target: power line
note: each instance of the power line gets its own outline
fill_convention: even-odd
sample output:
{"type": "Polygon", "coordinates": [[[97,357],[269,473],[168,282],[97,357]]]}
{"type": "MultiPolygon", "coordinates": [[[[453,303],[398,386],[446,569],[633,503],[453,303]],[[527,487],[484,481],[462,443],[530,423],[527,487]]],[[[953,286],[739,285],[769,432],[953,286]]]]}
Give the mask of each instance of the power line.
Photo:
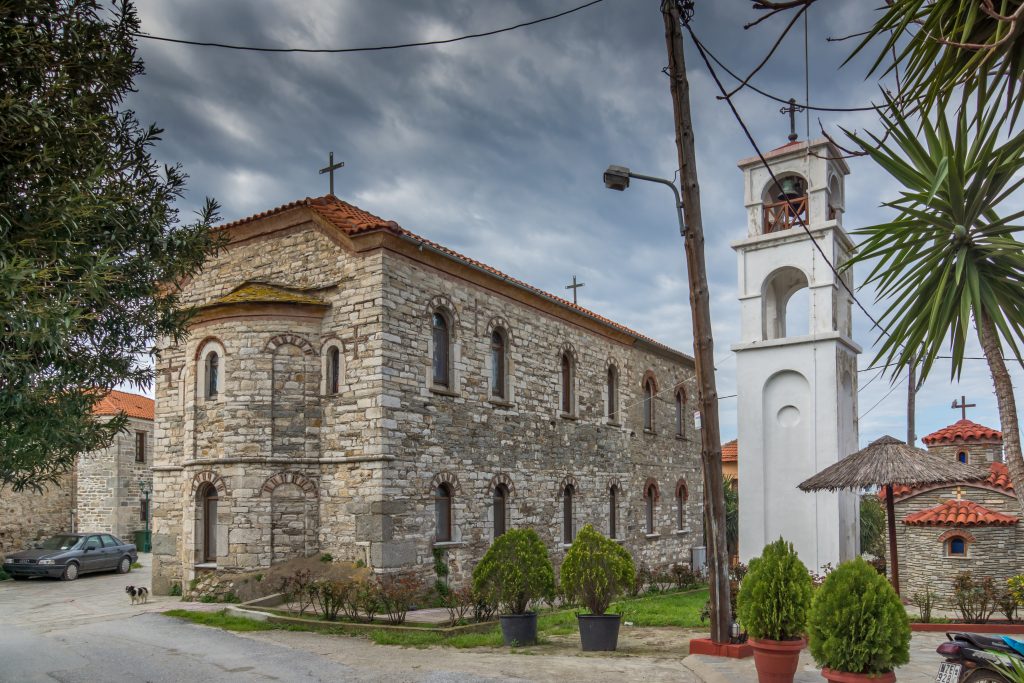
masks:
{"type": "Polygon", "coordinates": [[[895,383],[887,393],[877,402],[873,406],[863,413],[859,415],[858,419],[862,419],[865,417],[876,408],[884,401],[908,378],[905,374],[902,379],[895,383]]]}
{"type": "Polygon", "coordinates": [[[274,53],[332,53],[330,54],[382,51],[447,44],[494,35],[538,24],[565,16],[603,2],[603,0],[591,0],[591,1],[556,14],[489,31],[464,35],[448,39],[367,47],[345,48],[282,48],[240,45],[215,42],[208,42],[159,36],[138,32],[131,32],[134,37],[177,44],[235,50],[274,53]]]}

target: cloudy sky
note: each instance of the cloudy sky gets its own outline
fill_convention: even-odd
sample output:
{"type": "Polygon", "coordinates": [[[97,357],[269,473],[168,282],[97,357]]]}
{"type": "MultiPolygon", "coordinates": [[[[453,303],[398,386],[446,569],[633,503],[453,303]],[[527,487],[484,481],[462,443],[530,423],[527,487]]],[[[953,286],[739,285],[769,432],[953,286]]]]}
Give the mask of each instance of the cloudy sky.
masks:
{"type": "MultiPolygon", "coordinates": [[[[146,68],[129,103],[143,122],[154,121],[167,130],[155,153],[162,162],[181,163],[191,177],[186,211],[213,195],[229,220],[327,191],[327,178],[318,174],[330,150],[347,165],[336,175],[337,196],[560,296],[574,274],[585,283],[579,303],[692,354],[692,334],[682,248],[670,193],[662,186],[637,182],[625,193],[607,191],[600,180],[604,167],[613,162],[643,173],[673,178],[677,165],[660,0],[607,0],[565,17],[498,35],[441,46],[346,54],[272,54],[138,41],[146,68]]],[[[344,48],[426,41],[497,29],[568,10],[584,0],[280,0],[137,0],[143,31],[154,35],[266,47],[344,48]]],[[[737,340],[736,256],[728,244],[746,234],[738,160],[754,154],[690,42],[686,45],[697,146],[720,395],[735,395],[735,358],[729,349],[737,340]]],[[[878,96],[878,86],[862,58],[839,68],[853,43],[826,41],[868,27],[874,4],[822,0],[810,12],[808,39],[810,102],[827,106],[862,106],[878,96]]],[[[777,17],[747,31],[742,24],[759,17],[744,0],[699,1],[693,26],[703,42],[737,73],[749,72],[769,49],[789,17],[777,17]]],[[[918,398],[919,436],[960,418],[949,404],[963,393],[975,404],[968,417],[998,428],[998,414],[985,362],[968,360],[961,382],[950,382],[948,365],[938,365],[918,398]]],[[[893,390],[889,377],[860,372],[860,433],[863,444],[885,433],[905,436],[906,382],[893,390]]],[[[877,223],[892,215],[878,204],[897,190],[871,160],[853,159],[846,187],[846,229],[877,223]]],[[[753,83],[777,96],[804,99],[804,33],[801,21],[753,83]]],[[[733,98],[764,150],[784,144],[789,125],[778,104],[747,90],[733,98]]],[[[873,114],[815,113],[810,129],[860,128],[875,126],[873,114]]],[[[865,315],[855,312],[855,338],[865,349],[859,366],[871,366],[876,338],[865,315]]],[[[736,435],[735,401],[721,400],[723,441],[736,435]]],[[[874,313],[880,310],[866,288],[857,295],[874,313]]],[[[968,355],[981,355],[975,342],[968,355]]]]}

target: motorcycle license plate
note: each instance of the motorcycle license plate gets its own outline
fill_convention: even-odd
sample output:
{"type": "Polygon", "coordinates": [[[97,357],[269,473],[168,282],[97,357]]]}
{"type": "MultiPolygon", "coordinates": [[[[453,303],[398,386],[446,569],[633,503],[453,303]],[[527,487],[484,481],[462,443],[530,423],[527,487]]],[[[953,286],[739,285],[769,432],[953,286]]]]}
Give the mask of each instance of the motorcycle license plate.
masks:
{"type": "Polygon", "coordinates": [[[963,665],[946,662],[941,665],[936,677],[936,683],[958,683],[963,665]]]}

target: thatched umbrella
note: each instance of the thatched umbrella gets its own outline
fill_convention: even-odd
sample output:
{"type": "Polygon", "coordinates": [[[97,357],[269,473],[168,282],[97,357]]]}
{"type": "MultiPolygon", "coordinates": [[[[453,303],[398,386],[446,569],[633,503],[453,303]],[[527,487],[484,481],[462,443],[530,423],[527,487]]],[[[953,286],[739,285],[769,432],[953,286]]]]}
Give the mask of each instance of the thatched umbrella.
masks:
{"type": "Polygon", "coordinates": [[[891,436],[883,436],[865,448],[846,457],[798,485],[801,490],[809,492],[822,490],[835,491],[844,489],[855,490],[882,485],[885,489],[892,584],[899,595],[899,584],[893,486],[902,485],[913,487],[936,484],[947,484],[985,479],[989,474],[988,470],[964,464],[952,459],[942,458],[907,444],[891,436]]]}

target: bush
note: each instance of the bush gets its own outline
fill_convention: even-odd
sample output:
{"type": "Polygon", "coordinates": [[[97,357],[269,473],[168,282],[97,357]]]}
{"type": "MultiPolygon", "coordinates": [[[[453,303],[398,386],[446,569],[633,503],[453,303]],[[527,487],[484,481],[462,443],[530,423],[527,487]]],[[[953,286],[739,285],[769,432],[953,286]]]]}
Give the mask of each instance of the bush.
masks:
{"type": "Polygon", "coordinates": [[[479,597],[486,603],[500,605],[507,614],[525,614],[532,600],[548,598],[554,593],[554,572],[545,546],[534,529],[514,529],[506,532],[496,539],[473,571],[473,586],[479,597]]]}
{"type": "Polygon", "coordinates": [[[791,544],[781,538],[765,547],[760,557],[751,560],[748,571],[741,585],[737,602],[737,614],[740,623],[751,637],[759,639],[780,640],[793,640],[802,637],[806,625],[808,609],[811,601],[812,589],[810,574],[797,555],[791,544]]]}
{"type": "Polygon", "coordinates": [[[1014,597],[1018,605],[1024,604],[1024,575],[1018,575],[1007,579],[1007,589],[1014,597]]]}
{"type": "Polygon", "coordinates": [[[319,579],[312,585],[312,596],[320,615],[328,621],[335,621],[350,598],[350,593],[356,589],[356,583],[351,580],[339,580],[319,579]]]}
{"type": "Polygon", "coordinates": [[[862,552],[868,553],[878,558],[884,557],[886,545],[886,532],[887,520],[885,511],[880,500],[874,495],[861,496],[859,509],[860,527],[860,540],[862,552]]]}
{"type": "Polygon", "coordinates": [[[683,590],[698,586],[702,583],[702,578],[698,572],[693,571],[688,563],[679,563],[672,566],[671,572],[674,584],[679,590],[683,590]]]}
{"type": "Polygon", "coordinates": [[[1007,590],[998,594],[996,601],[999,612],[1011,623],[1015,621],[1018,604],[1014,594],[1007,590]]]}
{"type": "Polygon", "coordinates": [[[619,544],[605,537],[594,529],[592,525],[588,524],[579,531],[566,556],[561,568],[561,586],[568,600],[581,603],[594,615],[603,615],[615,598],[634,584],[636,572],[631,555],[619,544]]]}
{"type": "Polygon", "coordinates": [[[2,567],[0,567],[0,581],[10,580],[10,577],[2,567]]]}
{"type": "Polygon", "coordinates": [[[441,596],[443,606],[448,611],[449,617],[449,625],[454,626],[458,625],[464,621],[466,617],[474,607],[475,603],[475,597],[471,587],[467,586],[466,587],[451,589],[445,594],[441,596]]]}
{"type": "Polygon", "coordinates": [[[176,582],[170,585],[169,595],[178,597],[182,596],[182,587],[180,582],[176,582]]]}
{"type": "Polygon", "coordinates": [[[815,594],[809,622],[809,650],[819,666],[843,672],[863,674],[877,674],[890,671],[908,662],[911,633],[906,611],[889,582],[860,557],[842,564],[828,576],[815,594]]]}
{"type": "Polygon", "coordinates": [[[301,617],[314,601],[316,579],[311,571],[304,569],[298,569],[293,574],[279,578],[278,589],[283,596],[288,609],[297,613],[301,617]]]}
{"type": "Polygon", "coordinates": [[[954,607],[964,622],[969,623],[986,623],[997,608],[997,593],[992,577],[984,577],[976,580],[970,571],[965,571],[958,574],[953,581],[954,607]]]}
{"type": "Polygon", "coordinates": [[[930,584],[926,584],[923,592],[918,592],[913,595],[910,602],[917,607],[920,613],[920,618],[923,623],[930,623],[931,619],[931,615],[936,602],[935,594],[931,591],[930,584]]]}
{"type": "Polygon", "coordinates": [[[397,625],[404,623],[407,613],[412,606],[425,592],[422,584],[415,576],[408,574],[382,576],[378,583],[378,593],[381,609],[387,615],[389,623],[397,625]]]}

